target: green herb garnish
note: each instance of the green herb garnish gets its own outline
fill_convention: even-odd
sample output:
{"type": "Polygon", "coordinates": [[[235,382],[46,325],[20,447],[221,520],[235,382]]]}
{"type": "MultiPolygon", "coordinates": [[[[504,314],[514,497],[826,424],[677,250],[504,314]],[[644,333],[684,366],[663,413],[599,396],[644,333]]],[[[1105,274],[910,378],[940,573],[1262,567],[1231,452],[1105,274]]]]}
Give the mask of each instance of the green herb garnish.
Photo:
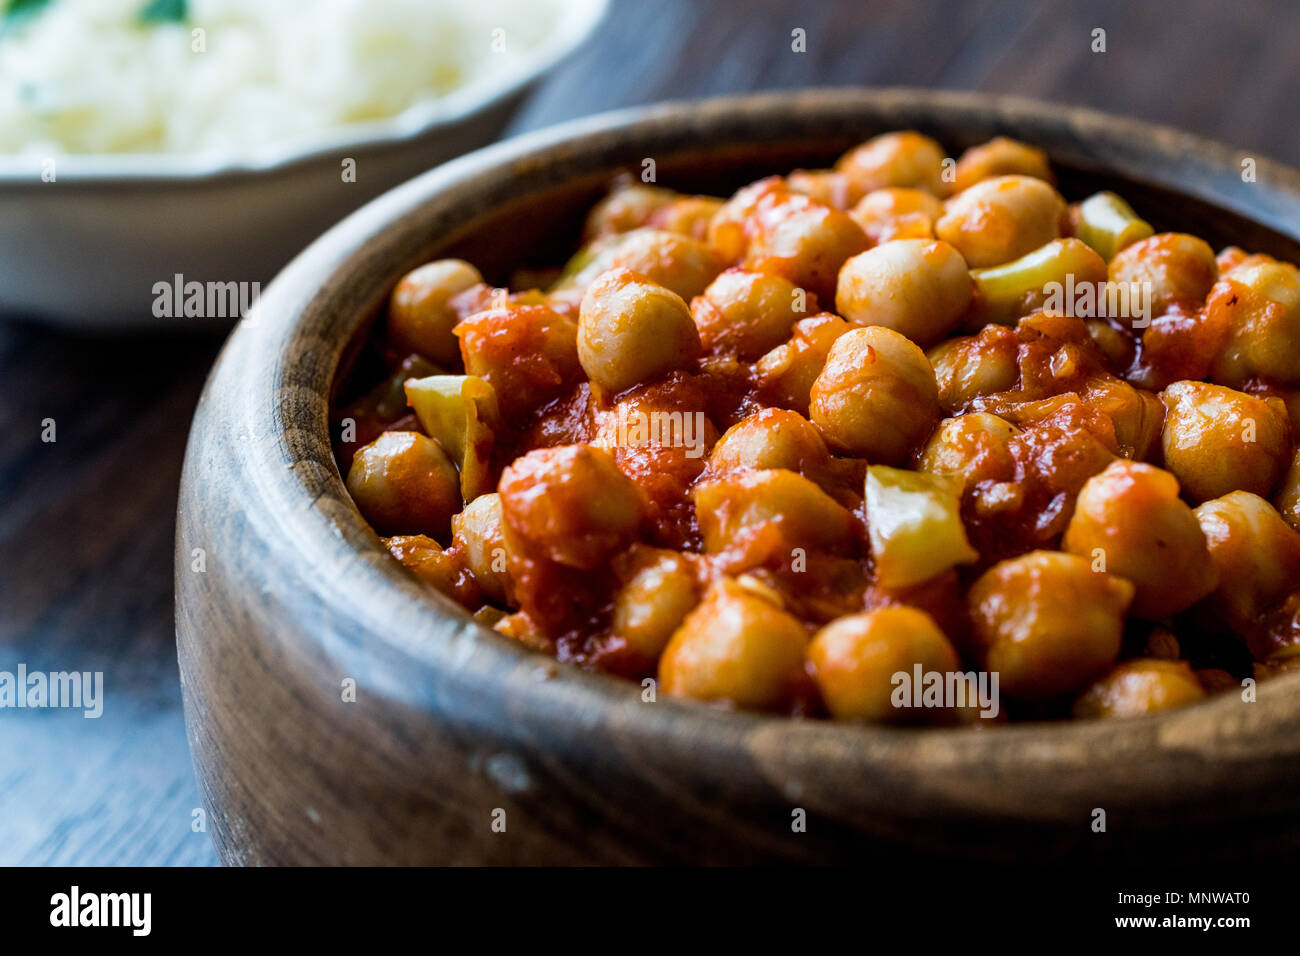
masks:
{"type": "Polygon", "coordinates": [[[138,17],[139,23],[146,24],[176,22],[183,22],[187,16],[187,0],[149,0],[139,13],[138,17]]]}

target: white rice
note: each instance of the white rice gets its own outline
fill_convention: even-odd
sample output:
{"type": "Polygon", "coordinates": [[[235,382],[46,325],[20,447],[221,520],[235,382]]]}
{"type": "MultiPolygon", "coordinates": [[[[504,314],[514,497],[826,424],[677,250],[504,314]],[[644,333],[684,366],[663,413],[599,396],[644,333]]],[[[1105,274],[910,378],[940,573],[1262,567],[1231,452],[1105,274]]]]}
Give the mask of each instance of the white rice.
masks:
{"type": "Polygon", "coordinates": [[[186,21],[142,26],[138,16],[150,0],[51,0],[37,13],[0,31],[0,153],[246,152],[271,142],[291,140],[354,123],[391,117],[416,104],[444,96],[517,68],[554,30],[567,0],[189,0],[186,21]]]}

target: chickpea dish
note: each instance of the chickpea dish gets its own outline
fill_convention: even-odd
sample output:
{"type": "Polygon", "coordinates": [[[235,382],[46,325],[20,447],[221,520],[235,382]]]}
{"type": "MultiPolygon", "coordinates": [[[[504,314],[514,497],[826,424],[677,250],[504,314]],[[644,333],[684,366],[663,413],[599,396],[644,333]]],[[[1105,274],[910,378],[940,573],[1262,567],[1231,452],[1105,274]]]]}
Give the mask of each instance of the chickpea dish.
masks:
{"type": "Polygon", "coordinates": [[[505,636],[558,659],[642,682],[646,700],[662,693],[733,708],[861,721],[952,726],[1139,715],[1175,708],[1300,667],[1300,277],[1296,265],[1149,225],[1116,193],[1064,198],[1043,151],[1001,136],[954,158],[930,137],[909,130],[876,136],[828,168],[767,177],[727,197],[691,195],[634,180],[619,181],[588,213],[578,250],[561,269],[519,271],[507,288],[488,284],[473,264],[451,258],[424,264],[400,278],[333,415],[336,456],[355,504],[401,565],[505,636]]]}

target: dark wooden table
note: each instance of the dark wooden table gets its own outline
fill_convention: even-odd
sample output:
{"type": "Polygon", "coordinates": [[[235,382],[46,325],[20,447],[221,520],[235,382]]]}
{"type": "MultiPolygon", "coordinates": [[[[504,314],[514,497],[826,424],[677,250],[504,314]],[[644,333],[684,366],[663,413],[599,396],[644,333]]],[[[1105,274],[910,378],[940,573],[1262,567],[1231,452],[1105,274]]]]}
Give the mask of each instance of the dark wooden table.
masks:
{"type": "MultiPolygon", "coordinates": [[[[0,864],[209,864],[216,861],[206,834],[191,827],[199,802],[184,734],[173,638],[171,554],[176,488],[190,414],[221,340],[213,337],[174,336],[87,340],[11,322],[0,330],[0,604],[0,669],[104,671],[106,708],[98,721],[67,711],[0,711],[0,864]],[[56,420],[56,442],[42,442],[42,422],[56,420]]],[[[1140,3],[1133,0],[1000,2],[913,0],[825,2],[630,0],[618,3],[596,38],[548,81],[521,111],[512,132],[621,106],[744,90],[839,84],[910,85],[1021,94],[1106,109],[1184,127],[1300,166],[1300,126],[1294,122],[1300,95],[1300,7],[1289,0],[1233,5],[1214,0],[1140,3]],[[1106,30],[1106,53],[1091,52],[1095,28],[1106,30]],[[790,49],[795,29],[806,31],[806,53],[790,49]]]]}

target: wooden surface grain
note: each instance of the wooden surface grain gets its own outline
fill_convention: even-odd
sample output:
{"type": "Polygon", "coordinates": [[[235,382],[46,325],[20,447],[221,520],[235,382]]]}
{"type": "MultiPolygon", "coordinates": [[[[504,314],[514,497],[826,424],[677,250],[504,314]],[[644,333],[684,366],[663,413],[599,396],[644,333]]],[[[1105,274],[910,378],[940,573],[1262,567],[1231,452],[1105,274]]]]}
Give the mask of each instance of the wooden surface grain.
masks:
{"type": "MultiPolygon", "coordinates": [[[[182,724],[173,633],[171,555],[176,485],[190,414],[221,338],[187,335],[109,340],[75,339],[16,322],[0,328],[0,503],[0,669],[103,670],[105,715],[94,721],[66,711],[0,711],[0,864],[204,864],[216,861],[206,834],[191,827],[199,803],[182,724]],[[55,419],[57,441],[42,442],[43,420],[55,419]]],[[[621,106],[744,90],[844,84],[909,85],[1021,94],[1094,107],[1179,126],[1300,166],[1300,127],[1291,122],[1300,88],[1294,53],[1300,43],[1300,7],[1286,0],[1229,5],[1207,0],[1170,3],[1098,2],[931,2],[912,0],[782,3],[771,0],[617,2],[596,38],[546,82],[520,113],[512,132],[621,106]],[[1095,28],[1106,29],[1106,53],[1090,51],[1095,28]],[[794,29],[806,31],[807,52],[790,50],[794,29]]]]}

